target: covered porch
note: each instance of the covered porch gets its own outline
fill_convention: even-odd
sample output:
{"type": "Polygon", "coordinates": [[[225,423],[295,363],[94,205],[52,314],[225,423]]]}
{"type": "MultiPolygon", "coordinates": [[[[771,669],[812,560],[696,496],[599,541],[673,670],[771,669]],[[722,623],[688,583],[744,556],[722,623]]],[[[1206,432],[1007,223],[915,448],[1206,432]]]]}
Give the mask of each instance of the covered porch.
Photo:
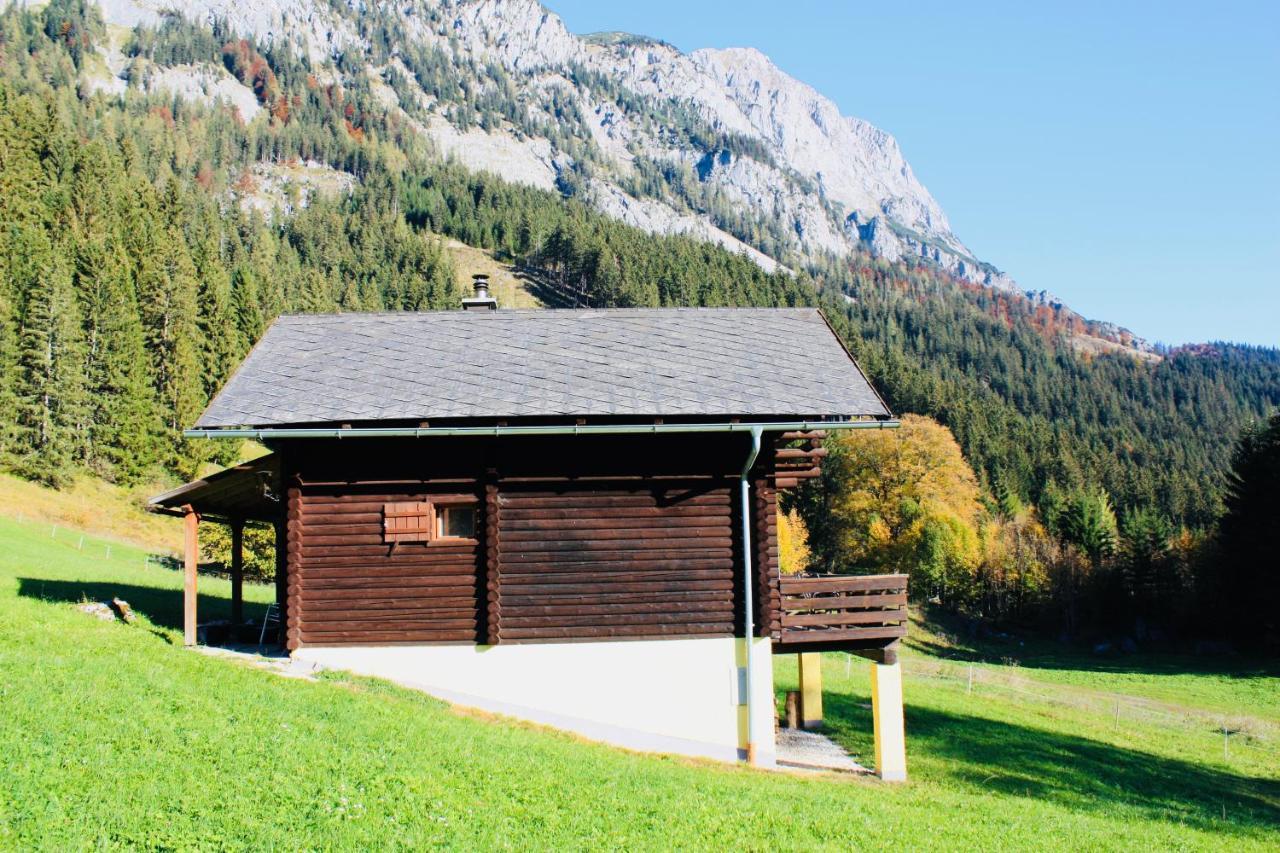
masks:
{"type": "MultiPolygon", "coordinates": [[[[285,597],[283,564],[285,511],[279,496],[281,489],[280,461],[277,454],[270,454],[193,481],[149,499],[149,511],[180,517],[184,522],[183,568],[184,576],[183,632],[185,646],[196,646],[199,626],[197,593],[201,523],[226,524],[230,533],[230,558],[228,567],[231,583],[231,633],[233,637],[245,627],[243,591],[244,573],[244,535],[247,524],[271,525],[275,531],[276,553],[276,612],[281,628],[286,624],[284,610],[285,597]]],[[[272,636],[269,641],[277,642],[280,637],[272,636]]]]}

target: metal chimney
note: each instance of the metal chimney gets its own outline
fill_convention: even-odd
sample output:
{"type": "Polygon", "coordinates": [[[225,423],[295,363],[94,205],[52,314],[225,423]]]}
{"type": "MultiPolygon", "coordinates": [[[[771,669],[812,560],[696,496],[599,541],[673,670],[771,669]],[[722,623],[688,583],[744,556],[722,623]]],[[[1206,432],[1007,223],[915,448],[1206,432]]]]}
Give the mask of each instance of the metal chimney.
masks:
{"type": "Polygon", "coordinates": [[[497,310],[497,300],[489,295],[488,275],[484,273],[473,274],[474,297],[462,299],[463,310],[497,310]]]}

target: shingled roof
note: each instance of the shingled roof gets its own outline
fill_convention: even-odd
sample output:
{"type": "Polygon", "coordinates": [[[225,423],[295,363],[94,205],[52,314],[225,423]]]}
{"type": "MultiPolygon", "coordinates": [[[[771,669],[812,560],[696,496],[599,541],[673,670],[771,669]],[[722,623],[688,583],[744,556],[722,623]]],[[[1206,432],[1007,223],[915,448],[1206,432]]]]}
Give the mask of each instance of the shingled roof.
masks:
{"type": "Polygon", "coordinates": [[[200,428],[273,426],[349,422],[546,417],[888,417],[885,405],[816,309],[683,309],[523,310],[280,316],[195,425],[200,428]]]}

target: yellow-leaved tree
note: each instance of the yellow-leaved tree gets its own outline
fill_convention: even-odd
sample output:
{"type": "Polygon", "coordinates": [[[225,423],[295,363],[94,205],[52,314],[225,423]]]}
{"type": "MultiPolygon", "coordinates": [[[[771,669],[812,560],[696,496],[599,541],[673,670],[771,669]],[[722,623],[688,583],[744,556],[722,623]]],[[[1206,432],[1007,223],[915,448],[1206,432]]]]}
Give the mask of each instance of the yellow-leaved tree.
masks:
{"type": "Polygon", "coordinates": [[[778,512],[777,524],[780,572],[785,575],[801,573],[807,568],[810,558],[805,525],[797,510],[793,508],[788,512],[778,512]]]}
{"type": "Polygon", "coordinates": [[[906,414],[899,429],[837,432],[826,442],[830,452],[823,465],[824,477],[794,499],[810,532],[811,566],[821,571],[848,573],[885,572],[909,573],[915,594],[950,600],[963,596],[973,585],[982,556],[979,528],[982,513],[978,483],[950,430],[930,418],[906,414]]]}

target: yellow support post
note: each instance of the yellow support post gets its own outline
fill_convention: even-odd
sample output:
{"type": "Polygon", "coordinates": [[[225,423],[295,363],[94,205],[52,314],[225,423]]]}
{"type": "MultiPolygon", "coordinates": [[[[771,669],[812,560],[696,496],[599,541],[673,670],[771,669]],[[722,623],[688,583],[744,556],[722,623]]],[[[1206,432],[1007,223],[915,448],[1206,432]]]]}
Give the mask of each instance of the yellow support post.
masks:
{"type": "Polygon", "coordinates": [[[801,727],[805,729],[819,729],[823,724],[822,689],[822,656],[820,652],[798,653],[799,678],[801,694],[800,709],[801,727]]]}
{"type": "Polygon", "coordinates": [[[876,772],[883,781],[905,781],[907,777],[901,665],[896,661],[890,664],[871,663],[871,679],[876,772]]]}

